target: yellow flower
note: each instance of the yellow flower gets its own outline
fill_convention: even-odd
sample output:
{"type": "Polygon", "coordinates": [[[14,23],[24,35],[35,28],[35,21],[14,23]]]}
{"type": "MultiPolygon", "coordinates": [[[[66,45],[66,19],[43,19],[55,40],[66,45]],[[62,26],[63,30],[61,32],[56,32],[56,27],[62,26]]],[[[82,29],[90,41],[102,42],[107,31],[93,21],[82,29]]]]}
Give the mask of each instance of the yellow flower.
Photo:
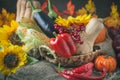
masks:
{"type": "Polygon", "coordinates": [[[0,46],[5,46],[6,47],[10,45],[8,45],[9,43],[8,42],[4,40],[0,40],[0,46]]]}
{"type": "Polygon", "coordinates": [[[59,16],[60,17],[56,18],[55,22],[57,23],[55,24],[61,25],[66,28],[68,28],[72,25],[70,24],[74,24],[78,25],[82,23],[86,25],[89,21],[91,19],[91,15],[84,14],[84,15],[77,16],[75,17],[69,16],[67,17],[69,18],[65,19],[59,16]]]}
{"type": "Polygon", "coordinates": [[[24,66],[27,61],[26,54],[22,49],[21,47],[17,46],[9,45],[11,46],[6,47],[5,46],[3,51],[0,50],[0,70],[2,73],[2,74],[10,76],[8,75],[11,75],[13,73],[15,73],[17,69],[18,69],[23,66],[24,66]]]}
{"type": "Polygon", "coordinates": [[[68,28],[70,24],[68,20],[63,18],[59,16],[57,17],[59,18],[56,18],[55,22],[60,25],[64,26],[64,27],[68,28]]]}
{"type": "Polygon", "coordinates": [[[0,27],[0,35],[1,33],[0,37],[0,41],[3,40],[10,42],[10,38],[13,33],[15,33],[16,30],[18,26],[18,23],[13,20],[11,22],[11,26],[5,25],[2,26],[4,27],[0,27]]]}
{"type": "Polygon", "coordinates": [[[84,14],[83,16],[77,16],[76,19],[75,23],[78,24],[82,23],[86,25],[90,20],[91,19],[91,15],[84,14]]]}
{"type": "Polygon", "coordinates": [[[15,14],[13,13],[9,13],[5,10],[7,9],[2,8],[2,13],[0,15],[0,26],[1,28],[4,24],[9,25],[11,24],[9,23],[13,20],[15,20],[15,14]]]}

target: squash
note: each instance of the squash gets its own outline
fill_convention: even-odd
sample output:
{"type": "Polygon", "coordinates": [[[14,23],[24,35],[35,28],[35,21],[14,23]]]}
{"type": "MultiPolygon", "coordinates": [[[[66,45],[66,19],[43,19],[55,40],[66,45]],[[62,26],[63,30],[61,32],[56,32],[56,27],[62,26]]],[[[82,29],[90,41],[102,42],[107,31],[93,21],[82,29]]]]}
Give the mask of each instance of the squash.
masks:
{"type": "Polygon", "coordinates": [[[107,72],[111,72],[115,70],[117,65],[117,62],[115,58],[111,56],[105,55],[99,55],[95,60],[95,68],[101,71],[103,70],[103,67],[105,67],[107,71],[107,72]]]}
{"type": "Polygon", "coordinates": [[[97,37],[95,41],[95,44],[102,42],[106,39],[106,34],[107,32],[105,27],[104,27],[97,37]]]}

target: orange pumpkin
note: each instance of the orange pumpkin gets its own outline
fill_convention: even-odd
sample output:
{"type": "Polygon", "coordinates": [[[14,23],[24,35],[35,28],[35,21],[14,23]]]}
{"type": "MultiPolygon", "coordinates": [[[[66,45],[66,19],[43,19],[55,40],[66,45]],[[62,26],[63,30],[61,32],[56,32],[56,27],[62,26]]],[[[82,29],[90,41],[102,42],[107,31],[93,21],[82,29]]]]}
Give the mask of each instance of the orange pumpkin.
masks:
{"type": "Polygon", "coordinates": [[[104,27],[98,36],[95,41],[95,44],[102,42],[106,39],[106,32],[107,32],[105,27],[104,27]]]}
{"type": "Polygon", "coordinates": [[[111,72],[115,70],[117,65],[116,59],[114,57],[106,55],[102,55],[98,56],[95,60],[95,68],[101,71],[102,71],[103,67],[105,67],[107,71],[107,72],[111,72]]]}

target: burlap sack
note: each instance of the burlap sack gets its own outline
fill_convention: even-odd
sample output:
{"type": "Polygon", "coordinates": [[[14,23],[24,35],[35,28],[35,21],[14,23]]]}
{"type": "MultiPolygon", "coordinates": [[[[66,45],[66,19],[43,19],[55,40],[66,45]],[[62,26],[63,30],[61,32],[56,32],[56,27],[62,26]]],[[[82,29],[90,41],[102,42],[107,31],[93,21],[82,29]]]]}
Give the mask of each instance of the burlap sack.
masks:
{"type": "Polygon", "coordinates": [[[112,47],[112,41],[107,32],[106,39],[104,42],[102,42],[95,45],[100,46],[101,50],[102,55],[103,54],[107,54],[113,56],[115,56],[115,53],[112,47]]]}
{"type": "MultiPolygon", "coordinates": [[[[56,66],[48,62],[44,61],[39,61],[39,62],[32,65],[28,65],[23,67],[18,70],[16,74],[14,74],[7,78],[7,80],[67,80],[61,76],[60,75],[56,73],[56,66]]],[[[0,75],[0,80],[5,80],[3,78],[5,77],[2,75],[0,75]]]]}

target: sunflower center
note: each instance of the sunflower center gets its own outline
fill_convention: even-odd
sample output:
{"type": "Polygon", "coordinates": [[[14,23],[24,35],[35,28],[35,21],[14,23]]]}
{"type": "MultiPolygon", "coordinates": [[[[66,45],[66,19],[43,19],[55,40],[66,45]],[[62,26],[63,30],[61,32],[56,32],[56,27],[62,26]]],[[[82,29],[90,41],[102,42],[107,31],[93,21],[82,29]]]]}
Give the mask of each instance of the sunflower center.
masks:
{"type": "Polygon", "coordinates": [[[17,45],[21,46],[25,43],[21,42],[21,41],[18,35],[14,32],[10,34],[12,35],[9,36],[9,39],[13,45],[17,45]]]}
{"type": "Polygon", "coordinates": [[[13,53],[9,53],[9,54],[5,56],[4,60],[4,64],[9,68],[11,68],[16,67],[18,63],[18,59],[17,55],[13,53]]]}

